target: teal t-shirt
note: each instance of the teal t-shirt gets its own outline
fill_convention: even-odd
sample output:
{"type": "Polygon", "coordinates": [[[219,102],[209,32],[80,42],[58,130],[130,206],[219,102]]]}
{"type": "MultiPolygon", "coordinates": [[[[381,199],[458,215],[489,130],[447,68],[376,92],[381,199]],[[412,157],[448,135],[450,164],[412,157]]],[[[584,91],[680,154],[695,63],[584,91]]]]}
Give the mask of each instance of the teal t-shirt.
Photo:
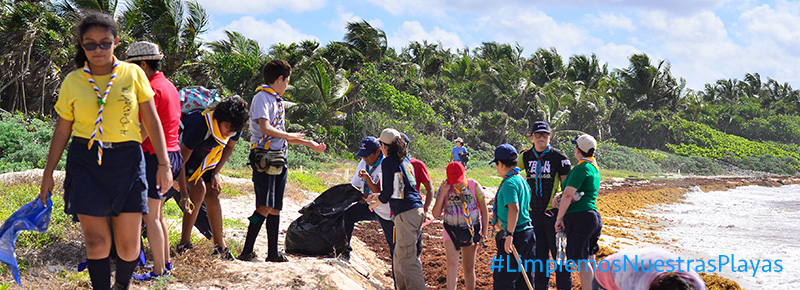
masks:
{"type": "Polygon", "coordinates": [[[562,183],[562,188],[566,189],[567,186],[571,186],[577,189],[577,192],[583,192],[584,194],[579,201],[571,203],[566,213],[565,214],[584,211],[597,210],[596,201],[600,184],[600,174],[596,167],[588,162],[582,162],[575,166],[569,173],[562,183]]]}
{"type": "Polygon", "coordinates": [[[517,220],[515,231],[528,229],[532,227],[528,209],[531,196],[530,188],[525,179],[517,173],[505,180],[496,196],[497,217],[505,229],[507,228],[508,204],[518,203],[520,209],[517,220]],[[528,227],[520,227],[524,224],[528,224],[528,227]]]}

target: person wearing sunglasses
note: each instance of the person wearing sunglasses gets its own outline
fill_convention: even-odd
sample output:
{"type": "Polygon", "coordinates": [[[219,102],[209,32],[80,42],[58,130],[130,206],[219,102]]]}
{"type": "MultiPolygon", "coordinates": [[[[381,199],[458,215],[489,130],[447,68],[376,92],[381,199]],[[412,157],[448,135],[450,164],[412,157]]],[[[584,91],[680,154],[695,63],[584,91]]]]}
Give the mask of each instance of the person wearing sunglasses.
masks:
{"type": "MultiPolygon", "coordinates": [[[[532,124],[529,139],[534,144],[532,148],[522,151],[519,167],[524,169],[525,178],[531,189],[530,217],[534,226],[534,233],[536,237],[536,259],[541,261],[538,265],[546,265],[549,255],[556,257],[556,233],[554,229],[555,220],[558,210],[551,205],[550,201],[561,189],[560,183],[570,171],[571,163],[569,158],[561,151],[551,146],[552,131],[548,123],[544,121],[537,121],[532,124]]],[[[571,284],[571,275],[561,267],[557,267],[555,275],[557,289],[562,290],[572,289],[571,284]]],[[[548,289],[549,277],[543,267],[534,267],[534,289],[548,289]]]]}
{"type": "Polygon", "coordinates": [[[112,241],[116,248],[117,256],[114,289],[128,289],[133,272],[138,263],[142,215],[148,213],[147,198],[148,184],[145,172],[145,162],[141,146],[140,119],[153,147],[157,159],[156,186],[162,194],[171,187],[173,178],[164,135],[153,98],[154,93],[143,70],[136,65],[119,61],[113,54],[119,42],[119,27],[110,15],[90,12],[77,26],[78,30],[75,61],[79,68],[69,73],[62,83],[55,109],[58,115],[40,188],[40,197],[43,202],[54,188],[53,172],[71,136],[65,169],[64,192],[64,209],[67,214],[77,215],[83,232],[90,280],[94,289],[111,289],[110,258],[112,241]]]}
{"type": "Polygon", "coordinates": [[[596,202],[601,178],[595,157],[597,145],[596,139],[586,133],[572,140],[575,147],[574,152],[575,158],[579,161],[563,182],[564,189],[563,193],[553,199],[553,205],[558,207],[558,212],[554,228],[556,232],[565,232],[567,240],[566,253],[567,259],[574,261],[581,283],[583,290],[591,289],[595,263],[594,256],[599,250],[597,242],[600,236],[602,227],[601,217],[597,210],[596,202]]]}

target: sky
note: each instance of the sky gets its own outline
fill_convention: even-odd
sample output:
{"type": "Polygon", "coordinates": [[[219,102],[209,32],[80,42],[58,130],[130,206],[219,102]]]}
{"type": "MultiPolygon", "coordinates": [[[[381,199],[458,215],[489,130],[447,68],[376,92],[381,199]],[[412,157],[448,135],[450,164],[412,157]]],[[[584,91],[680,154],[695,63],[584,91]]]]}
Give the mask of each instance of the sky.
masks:
{"type": "Polygon", "coordinates": [[[386,33],[389,45],[400,51],[412,41],[439,43],[446,49],[475,48],[483,42],[518,43],[524,48],[524,55],[529,56],[539,48],[555,48],[566,63],[571,55],[593,53],[612,70],[629,66],[628,57],[636,53],[646,53],[655,65],[659,59],[670,62],[673,76],[686,79],[688,89],[702,90],[705,84],[721,79],[743,79],[746,73],[759,73],[764,82],[770,77],[782,83],[787,82],[795,89],[800,89],[800,1],[706,0],[407,0],[197,0],[205,7],[211,18],[209,31],[204,37],[208,42],[224,38],[226,30],[237,31],[257,41],[265,51],[276,43],[290,43],[310,39],[319,41],[322,45],[343,39],[347,22],[366,20],[386,33]]]}

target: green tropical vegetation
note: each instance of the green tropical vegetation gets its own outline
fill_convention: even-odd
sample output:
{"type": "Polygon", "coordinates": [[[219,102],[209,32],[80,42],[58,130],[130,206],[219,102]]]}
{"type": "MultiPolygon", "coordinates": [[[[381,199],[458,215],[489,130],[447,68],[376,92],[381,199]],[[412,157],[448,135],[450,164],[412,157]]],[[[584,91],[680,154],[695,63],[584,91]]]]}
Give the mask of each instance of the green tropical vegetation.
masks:
{"type": "MultiPolygon", "coordinates": [[[[239,95],[249,100],[261,80],[260,69],[267,61],[277,58],[287,60],[293,67],[292,86],[284,97],[297,105],[289,108],[290,130],[300,131],[329,145],[330,154],[320,155],[300,147],[292,151],[289,164],[315,170],[339,159],[351,159],[362,137],[377,134],[385,127],[394,127],[411,137],[411,153],[435,169],[445,165],[455,137],[462,137],[472,152],[473,166],[484,167],[496,145],[510,142],[520,148],[530,147],[526,131],[533,120],[547,120],[557,132],[553,144],[569,149],[568,139],[581,132],[592,134],[603,144],[597,156],[602,167],[651,174],[677,172],[707,175],[720,174],[722,162],[746,169],[796,175],[800,167],[800,92],[785,82],[762,77],[756,72],[745,74],[742,79],[722,79],[696,90],[685,88],[685,80],[672,74],[669,61],[654,59],[645,54],[630,55],[628,67],[611,68],[594,54],[563,56],[554,48],[538,48],[528,56],[519,44],[486,42],[474,48],[448,49],[437,43],[415,41],[396,49],[388,46],[385,32],[366,21],[348,23],[341,40],[323,44],[311,40],[265,47],[236,31],[226,31],[226,38],[211,42],[202,41],[209,24],[209,16],[199,2],[177,0],[105,0],[3,1],[0,5],[0,32],[6,41],[0,43],[0,172],[42,167],[55,114],[53,108],[62,78],[77,67],[71,61],[76,43],[72,28],[84,12],[101,11],[115,15],[121,29],[121,45],[115,52],[123,60],[126,45],[141,39],[159,44],[165,57],[163,71],[179,87],[198,85],[219,89],[225,96],[239,95]]],[[[229,165],[240,168],[246,167],[247,144],[242,141],[229,165]]]]}

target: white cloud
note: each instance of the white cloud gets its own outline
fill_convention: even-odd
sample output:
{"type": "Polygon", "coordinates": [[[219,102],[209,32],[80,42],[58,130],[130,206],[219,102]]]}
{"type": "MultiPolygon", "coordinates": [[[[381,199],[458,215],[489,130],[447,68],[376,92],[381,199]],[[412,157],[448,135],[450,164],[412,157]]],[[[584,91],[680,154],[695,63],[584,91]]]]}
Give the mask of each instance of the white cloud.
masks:
{"type": "Polygon", "coordinates": [[[608,63],[609,72],[618,69],[629,67],[629,57],[634,54],[642,53],[642,51],[631,45],[624,44],[622,45],[618,45],[614,43],[608,43],[595,50],[599,61],[608,63]]]}
{"type": "Polygon", "coordinates": [[[677,78],[682,77],[687,80],[687,87],[695,89],[702,89],[703,85],[734,74],[741,65],[742,49],[730,39],[723,21],[711,11],[702,11],[691,16],[685,17],[674,17],[664,12],[642,12],[639,24],[643,31],[651,36],[644,40],[647,47],[647,53],[654,65],[663,58],[670,62],[672,75],[677,78]]]}
{"type": "Polygon", "coordinates": [[[198,0],[201,5],[210,13],[226,13],[252,15],[265,15],[270,12],[280,9],[288,9],[295,12],[301,12],[322,9],[326,4],[326,0],[292,0],[288,1],[278,0],[198,0]]]}
{"type": "Polygon", "coordinates": [[[426,40],[430,43],[440,43],[445,48],[450,48],[454,50],[462,47],[463,49],[464,45],[461,39],[456,33],[447,31],[437,27],[430,31],[426,31],[424,27],[417,21],[410,22],[405,21],[391,37],[388,37],[388,45],[400,49],[407,46],[412,41],[422,42],[426,40]]]}
{"type": "Polygon", "coordinates": [[[593,25],[595,29],[599,30],[603,30],[611,32],[615,30],[635,31],[635,27],[631,19],[623,15],[618,15],[614,13],[602,13],[599,15],[588,15],[588,22],[593,25]]]}
{"type": "Polygon", "coordinates": [[[265,52],[273,45],[279,43],[288,44],[294,42],[299,42],[303,40],[315,40],[319,41],[317,37],[304,34],[292,27],[283,20],[279,19],[271,23],[258,20],[250,16],[245,16],[241,18],[208,33],[208,41],[213,41],[226,38],[225,30],[236,31],[249,38],[256,40],[265,52]]]}
{"type": "Polygon", "coordinates": [[[593,36],[586,30],[570,23],[560,23],[539,10],[523,10],[508,7],[487,15],[477,20],[481,28],[496,41],[503,43],[510,43],[519,42],[525,49],[527,53],[531,53],[538,48],[556,47],[564,59],[576,53],[589,51],[591,47],[602,45],[601,41],[593,36]]]}
{"type": "Polygon", "coordinates": [[[742,13],[739,18],[740,26],[744,28],[743,37],[747,45],[744,49],[742,57],[742,65],[749,70],[745,72],[759,72],[764,79],[770,77],[780,82],[790,82],[796,89],[800,84],[800,56],[797,51],[800,46],[800,3],[794,2],[790,3],[782,2],[773,7],[766,5],[755,7],[742,13]]]}
{"type": "Polygon", "coordinates": [[[499,2],[476,0],[443,0],[439,1],[419,0],[366,0],[394,15],[401,15],[405,14],[418,15],[444,16],[451,12],[491,13],[503,6],[519,6],[526,10],[538,7],[546,7],[588,9],[596,8],[603,9],[640,9],[666,11],[679,15],[690,15],[699,11],[717,8],[732,0],[674,0],[670,1],[656,0],[585,0],[563,1],[539,0],[507,0],[499,2]]]}
{"type": "Polygon", "coordinates": [[[762,5],[742,14],[740,19],[744,24],[747,30],[759,39],[766,39],[771,40],[779,45],[796,49],[800,48],[800,15],[798,15],[797,7],[785,7],[785,9],[773,9],[767,5],[762,5]]]}
{"type": "MultiPolygon", "coordinates": [[[[343,33],[347,32],[346,26],[348,22],[358,22],[363,21],[363,18],[349,11],[346,11],[344,6],[339,5],[336,10],[336,18],[330,22],[326,24],[328,28],[332,31],[342,32],[343,33]]],[[[376,18],[376,19],[367,20],[368,23],[374,27],[377,28],[383,29],[384,24],[382,20],[376,18]]]]}

